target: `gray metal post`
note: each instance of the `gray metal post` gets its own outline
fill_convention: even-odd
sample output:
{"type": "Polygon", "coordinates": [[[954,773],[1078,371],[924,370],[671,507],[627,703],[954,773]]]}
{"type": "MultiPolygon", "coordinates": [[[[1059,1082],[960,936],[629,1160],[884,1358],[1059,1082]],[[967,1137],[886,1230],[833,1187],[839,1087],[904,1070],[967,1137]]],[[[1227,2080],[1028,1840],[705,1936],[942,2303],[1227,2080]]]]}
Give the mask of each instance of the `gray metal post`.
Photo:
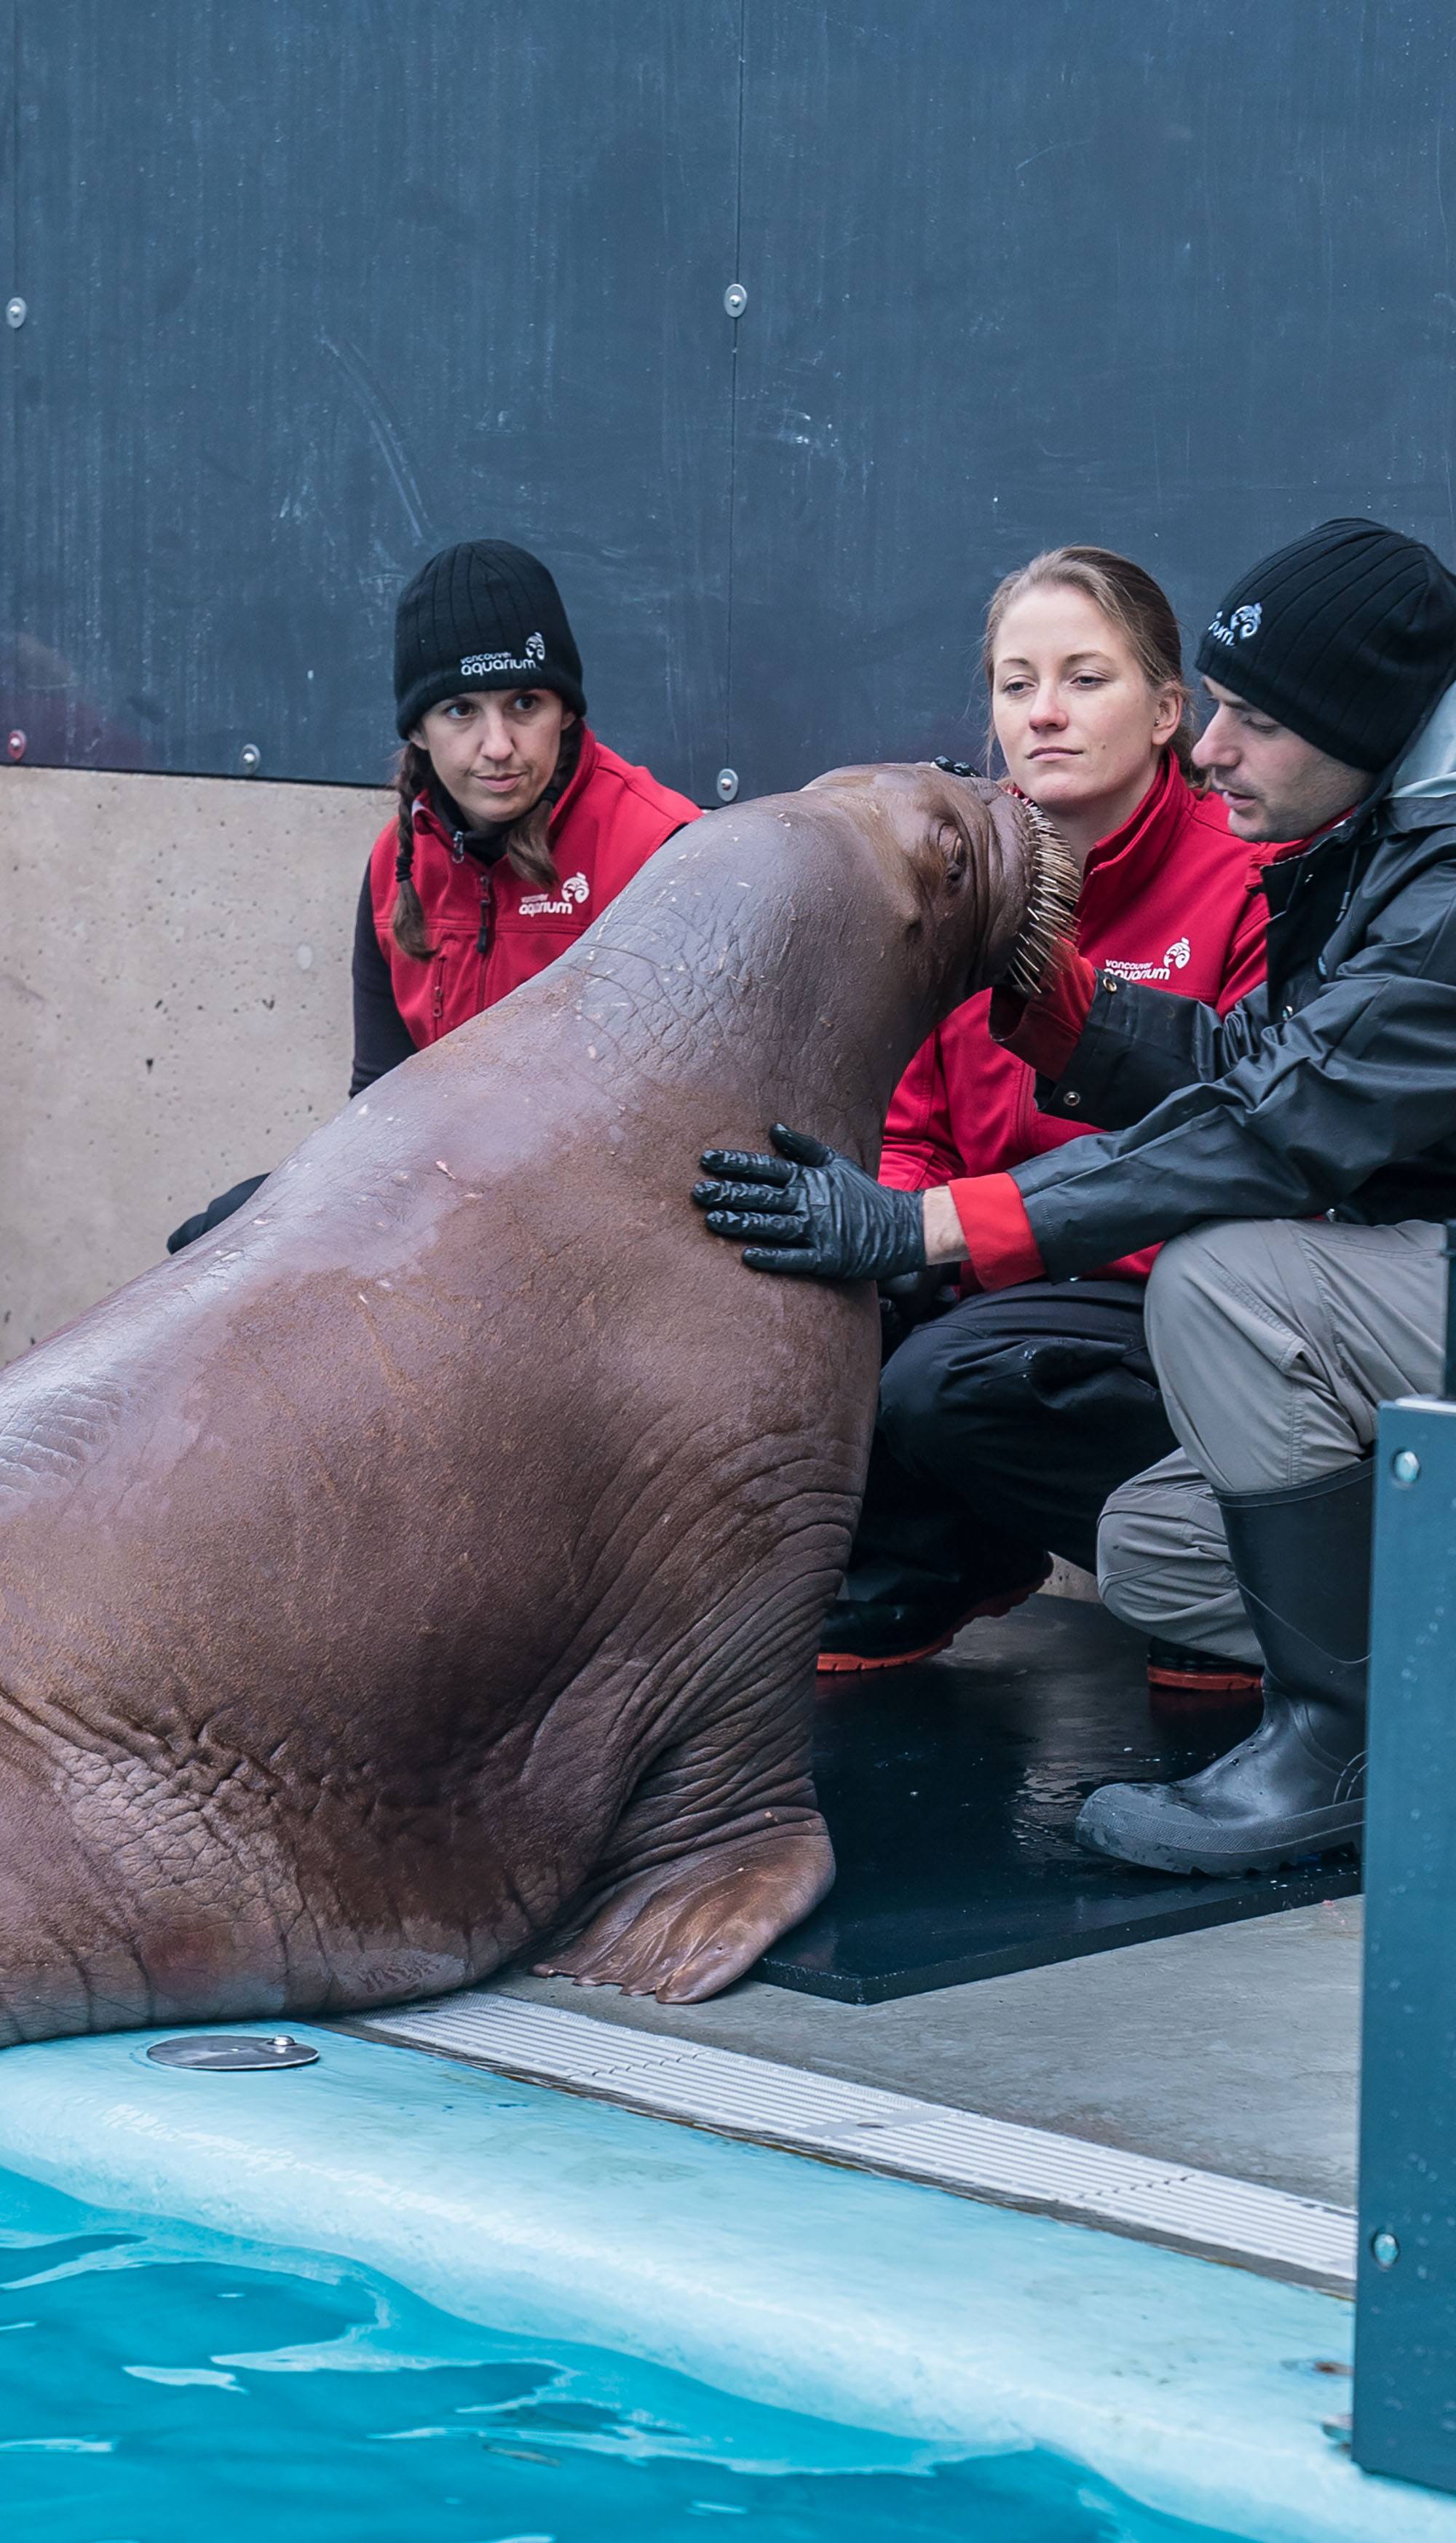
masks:
{"type": "MultiPolygon", "coordinates": [[[[1362,2467],[1456,2492],[1456,1401],[1414,1400],[1383,1407],[1378,1435],[1370,1703],[1370,1759],[1365,1848],[1366,1933],[1358,2274],[1353,2452],[1362,2467]]],[[[1456,1313],[1448,1310],[1445,1391],[1456,1396],[1456,1313]]],[[[1456,1225],[1448,1226],[1449,1297],[1456,1299],[1456,1225]]]]}

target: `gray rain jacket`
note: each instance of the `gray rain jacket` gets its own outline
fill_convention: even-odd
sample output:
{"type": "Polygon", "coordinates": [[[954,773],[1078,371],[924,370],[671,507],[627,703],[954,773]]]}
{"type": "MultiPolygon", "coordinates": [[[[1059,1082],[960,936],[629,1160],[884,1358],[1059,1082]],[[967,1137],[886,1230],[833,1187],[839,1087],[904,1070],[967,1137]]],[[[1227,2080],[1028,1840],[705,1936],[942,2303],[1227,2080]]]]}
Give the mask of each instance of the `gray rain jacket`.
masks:
{"type": "Polygon", "coordinates": [[[1267,980],[1222,1018],[1206,1005],[1100,973],[1094,1002],[1070,1062],[1055,1084],[1039,1079],[1036,1099],[1044,1112],[1111,1126],[1013,1170],[1047,1273],[1066,1277],[1215,1218],[1332,1217],[1365,1223],[1456,1216],[1456,686],[1451,687],[1389,782],[1305,850],[1269,865],[1263,880],[1269,906],[1267,980]]]}

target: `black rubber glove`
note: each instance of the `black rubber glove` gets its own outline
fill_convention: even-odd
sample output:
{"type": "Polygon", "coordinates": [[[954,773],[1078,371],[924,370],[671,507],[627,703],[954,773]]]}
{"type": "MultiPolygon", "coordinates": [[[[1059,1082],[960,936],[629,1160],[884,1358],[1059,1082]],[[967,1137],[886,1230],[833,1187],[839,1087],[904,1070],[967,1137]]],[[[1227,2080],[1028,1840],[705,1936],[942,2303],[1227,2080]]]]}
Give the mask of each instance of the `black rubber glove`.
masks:
{"type": "Polygon", "coordinates": [[[700,1161],[714,1180],[694,1186],[692,1196],[715,1234],[746,1243],[742,1259],[749,1268],[833,1280],[886,1279],[924,1267],[923,1194],[888,1191],[847,1158],[816,1139],[775,1123],[771,1132],[779,1157],[711,1150],[700,1161]]]}
{"type": "Polygon", "coordinates": [[[207,1233],[244,1206],[267,1179],[264,1174],[245,1180],[211,1200],[206,1208],[182,1223],[166,1240],[168,1254],[175,1254],[207,1233]]]}

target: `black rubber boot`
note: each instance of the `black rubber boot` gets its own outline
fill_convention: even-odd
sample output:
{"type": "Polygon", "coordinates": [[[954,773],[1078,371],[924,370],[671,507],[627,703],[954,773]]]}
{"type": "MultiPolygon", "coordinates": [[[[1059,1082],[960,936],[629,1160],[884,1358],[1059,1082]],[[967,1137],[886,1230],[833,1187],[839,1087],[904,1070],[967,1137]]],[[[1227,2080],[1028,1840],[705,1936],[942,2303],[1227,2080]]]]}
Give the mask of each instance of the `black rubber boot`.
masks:
{"type": "Polygon", "coordinates": [[[1092,1851],[1165,1872],[1232,1876],[1261,1873],[1360,1840],[1363,1810],[1365,1715],[1373,1464],[1369,1458],[1301,1486],[1273,1492],[1219,1496],[1233,1567],[1247,1612],[1265,1656],[1263,1722],[1251,1736],[1199,1773],[1168,1786],[1111,1785],[1093,1794],[1076,1821],[1076,1839],[1092,1851]]]}
{"type": "Polygon", "coordinates": [[[822,1630],[816,1669],[822,1674],[883,1670],[924,1660],[949,1648],[958,1632],[973,1620],[1004,1616],[1033,1596],[1042,1585],[1052,1567],[1047,1556],[1033,1556],[1034,1568],[1015,1585],[986,1588],[978,1597],[968,1586],[962,1588],[954,1602],[940,1609],[841,1595],[831,1607],[822,1630]]]}
{"type": "Polygon", "coordinates": [[[861,1517],[846,1577],[823,1624],[818,1668],[825,1673],[903,1666],[947,1648],[963,1624],[978,1616],[1003,1614],[1038,1588],[1050,1566],[1042,1547],[980,1520],[945,1489],[905,1470],[878,1429],[872,1451],[861,1517]]]}

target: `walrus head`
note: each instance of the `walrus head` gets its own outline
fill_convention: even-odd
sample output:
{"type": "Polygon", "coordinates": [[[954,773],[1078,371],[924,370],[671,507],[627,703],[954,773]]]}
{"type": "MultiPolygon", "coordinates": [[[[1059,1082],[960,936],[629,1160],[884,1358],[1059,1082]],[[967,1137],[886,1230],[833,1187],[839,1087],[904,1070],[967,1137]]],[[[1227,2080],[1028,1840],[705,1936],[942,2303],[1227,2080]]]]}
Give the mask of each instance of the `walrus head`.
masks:
{"type": "Polygon", "coordinates": [[[850,804],[873,834],[881,862],[904,888],[907,934],[921,938],[935,974],[937,1003],[942,1014],[980,988],[1002,984],[1029,998],[1043,984],[1073,931],[1080,879],[1069,848],[1050,818],[1035,804],[960,766],[934,762],[838,769],[814,780],[805,792],[833,794],[850,804]]]}

